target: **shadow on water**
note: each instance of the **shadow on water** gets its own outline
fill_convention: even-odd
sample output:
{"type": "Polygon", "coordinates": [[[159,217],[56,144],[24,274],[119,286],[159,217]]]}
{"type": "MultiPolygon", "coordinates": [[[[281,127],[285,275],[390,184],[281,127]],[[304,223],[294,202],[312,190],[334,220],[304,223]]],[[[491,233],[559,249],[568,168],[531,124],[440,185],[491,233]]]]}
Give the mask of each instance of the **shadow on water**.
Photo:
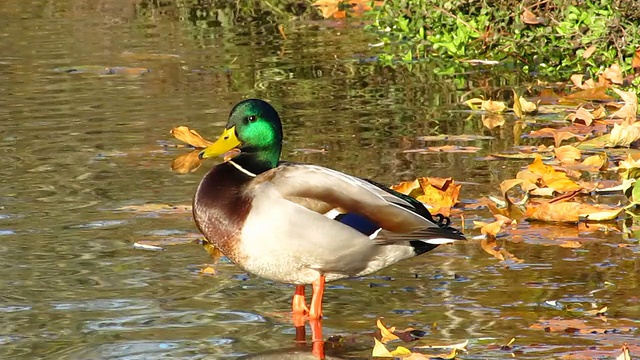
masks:
{"type": "MultiPolygon", "coordinates": [[[[471,95],[507,96],[507,86],[518,85],[514,75],[506,72],[486,79],[483,73],[465,74],[453,79],[436,78],[424,63],[422,71],[381,68],[367,60],[375,54],[360,22],[319,21],[302,3],[299,17],[284,23],[285,40],[273,22],[282,19],[277,11],[240,13],[230,12],[227,2],[211,13],[198,12],[197,1],[79,0],[5,0],[0,8],[0,120],[0,263],[0,359],[103,359],[306,358],[311,347],[297,347],[288,309],[293,287],[256,278],[224,260],[214,265],[213,276],[200,272],[214,261],[194,241],[197,231],[186,206],[210,163],[185,176],[172,173],[169,163],[186,149],[175,148],[169,129],[185,124],[210,138],[220,133],[232,104],[246,97],[262,97],[272,102],[284,118],[284,159],[318,164],[389,184],[424,176],[452,177],[463,183],[462,204],[472,204],[482,196],[499,195],[499,184],[529,162],[514,160],[483,160],[483,156],[536,141],[519,137],[515,118],[505,114],[505,125],[488,129],[480,116],[468,112],[458,104],[471,95]],[[476,153],[412,153],[404,151],[443,143],[422,138],[442,134],[484,135],[463,144],[480,148],[476,153]],[[134,242],[160,243],[166,251],[134,250],[134,242]],[[130,206],[174,204],[171,210],[132,211],[130,206]]],[[[516,350],[519,358],[544,358],[560,356],[605,356],[625,342],[638,345],[640,266],[637,241],[616,229],[628,224],[617,223],[606,229],[530,224],[532,230],[501,244],[523,262],[499,262],[472,240],[399,263],[372,276],[329,284],[325,297],[324,338],[342,337],[340,345],[325,351],[336,358],[370,358],[376,319],[384,316],[386,324],[425,331],[421,344],[445,344],[470,340],[468,358],[503,358],[516,350]],[[535,325],[552,318],[586,321],[594,335],[547,331],[535,325]],[[607,323],[584,314],[592,305],[609,307],[607,323]],[[580,248],[558,247],[557,241],[579,242],[580,248]],[[517,338],[512,352],[499,349],[513,337],[517,338]]],[[[467,236],[479,235],[472,222],[492,218],[488,210],[464,210],[467,236]]],[[[550,115],[544,121],[560,120],[550,115]]]]}

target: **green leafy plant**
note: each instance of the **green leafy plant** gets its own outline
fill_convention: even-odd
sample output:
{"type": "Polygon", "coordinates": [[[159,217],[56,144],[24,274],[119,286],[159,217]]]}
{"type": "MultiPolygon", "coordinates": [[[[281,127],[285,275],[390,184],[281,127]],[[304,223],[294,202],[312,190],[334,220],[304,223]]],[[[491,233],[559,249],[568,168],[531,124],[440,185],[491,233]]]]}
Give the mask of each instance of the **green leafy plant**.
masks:
{"type": "Polygon", "coordinates": [[[544,2],[504,0],[489,1],[451,0],[445,2],[437,0],[388,0],[374,12],[374,20],[371,26],[386,44],[381,61],[388,64],[411,63],[425,59],[444,63],[453,61],[457,66],[439,66],[440,72],[463,72],[470,66],[463,61],[476,60],[490,60],[497,61],[508,67],[521,69],[525,72],[556,79],[571,73],[587,73],[592,75],[618,61],[625,72],[631,68],[629,60],[640,43],[640,31],[632,19],[628,19],[623,16],[631,11],[607,1],[591,0],[574,1],[552,0],[544,2]],[[592,54],[584,54],[590,47],[594,48],[592,54]]]}

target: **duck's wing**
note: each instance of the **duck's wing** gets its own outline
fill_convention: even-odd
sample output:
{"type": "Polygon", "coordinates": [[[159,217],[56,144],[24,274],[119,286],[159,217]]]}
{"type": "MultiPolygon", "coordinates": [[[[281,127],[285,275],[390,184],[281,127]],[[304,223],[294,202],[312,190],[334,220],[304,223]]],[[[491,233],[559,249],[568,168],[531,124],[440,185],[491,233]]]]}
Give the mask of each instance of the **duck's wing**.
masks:
{"type": "Polygon", "coordinates": [[[399,241],[422,240],[433,244],[465,239],[460,232],[448,226],[448,221],[435,221],[423,204],[412,198],[394,191],[371,181],[352,176],[324,167],[305,164],[283,163],[276,168],[259,175],[253,180],[255,184],[270,182],[284,198],[317,212],[324,213],[332,209],[337,209],[341,212],[362,215],[380,227],[374,237],[378,243],[391,243],[399,241]]]}

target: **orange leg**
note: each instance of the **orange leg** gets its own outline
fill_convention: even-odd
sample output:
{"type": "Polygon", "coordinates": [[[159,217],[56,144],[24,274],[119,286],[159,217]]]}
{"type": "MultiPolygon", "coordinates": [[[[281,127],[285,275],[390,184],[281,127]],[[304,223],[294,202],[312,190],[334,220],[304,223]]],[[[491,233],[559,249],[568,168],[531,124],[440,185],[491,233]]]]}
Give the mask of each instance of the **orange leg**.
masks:
{"type": "MultiPolygon", "coordinates": [[[[294,325],[298,330],[301,326],[304,332],[305,321],[306,321],[305,317],[309,312],[305,299],[305,287],[302,285],[298,285],[293,296],[292,302],[293,320],[294,325]]],[[[302,335],[302,341],[304,341],[304,335],[302,335]]],[[[299,340],[298,337],[297,335],[297,340],[299,340]]]]}
{"type": "Polygon", "coordinates": [[[311,319],[309,320],[312,333],[312,353],[316,358],[321,359],[325,359],[325,352],[324,346],[325,344],[323,340],[322,329],[322,323],[321,319],[311,319]]]}
{"type": "Polygon", "coordinates": [[[304,285],[297,285],[292,300],[292,310],[294,314],[300,314],[304,315],[309,313],[309,309],[306,304],[305,297],[305,289],[304,285]]]}
{"type": "Polygon", "coordinates": [[[325,278],[323,274],[319,279],[314,281],[312,284],[313,289],[313,293],[311,303],[311,307],[308,316],[309,320],[318,319],[322,318],[322,302],[324,290],[325,282],[325,278]]]}

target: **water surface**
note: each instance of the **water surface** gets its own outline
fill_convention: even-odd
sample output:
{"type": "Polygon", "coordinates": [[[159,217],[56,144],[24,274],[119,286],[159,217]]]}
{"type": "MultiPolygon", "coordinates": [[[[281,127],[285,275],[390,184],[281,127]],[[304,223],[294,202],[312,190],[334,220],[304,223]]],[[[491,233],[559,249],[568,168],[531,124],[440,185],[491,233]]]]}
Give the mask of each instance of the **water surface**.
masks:
{"type": "MultiPolygon", "coordinates": [[[[163,6],[152,11],[133,0],[107,1],[35,1],[6,0],[0,8],[0,122],[0,263],[0,359],[191,359],[235,357],[295,349],[294,331],[287,312],[293,287],[253,277],[227,261],[216,265],[216,276],[201,275],[199,270],[212,261],[199,244],[189,242],[198,236],[189,211],[137,212],[120,209],[147,204],[187,205],[210,162],[192,174],[180,175],[170,171],[170,160],[186,151],[174,147],[169,129],[186,124],[211,139],[220,133],[232,104],[246,97],[262,97],[274,103],[285,122],[285,159],[319,164],[389,184],[422,176],[452,177],[463,184],[462,203],[472,203],[482,196],[499,194],[498,185],[528,161],[485,161],[481,157],[514,146],[512,117],[503,128],[485,129],[480,118],[460,109],[459,101],[480,84],[471,79],[463,86],[424,73],[421,77],[406,71],[379,68],[365,59],[373,54],[368,44],[374,41],[358,23],[293,21],[286,25],[286,41],[273,24],[199,27],[179,16],[184,9],[163,6]],[[408,154],[402,151],[426,146],[418,137],[439,134],[483,134],[494,138],[465,143],[483,149],[475,153],[408,154]],[[161,252],[134,250],[133,243],[150,239],[178,243],[161,252]]],[[[473,239],[396,265],[369,277],[332,283],[326,294],[324,334],[357,339],[335,350],[340,357],[368,358],[373,342],[363,334],[374,331],[375,318],[384,317],[387,324],[424,330],[428,341],[437,344],[471,341],[467,358],[505,358],[512,351],[495,348],[515,337],[519,358],[537,358],[599,350],[606,354],[625,342],[637,345],[640,318],[638,242],[620,231],[532,224],[537,230],[506,241],[504,246],[523,263],[498,262],[473,239]],[[530,326],[553,317],[584,320],[607,329],[633,328],[629,331],[587,335],[547,332],[530,326]],[[592,305],[609,307],[607,324],[585,313],[592,305]],[[577,249],[556,246],[558,239],[582,243],[577,249]]],[[[471,221],[491,219],[489,210],[464,211],[468,237],[478,234],[471,221]]],[[[458,212],[453,224],[462,224],[458,212]]]]}

